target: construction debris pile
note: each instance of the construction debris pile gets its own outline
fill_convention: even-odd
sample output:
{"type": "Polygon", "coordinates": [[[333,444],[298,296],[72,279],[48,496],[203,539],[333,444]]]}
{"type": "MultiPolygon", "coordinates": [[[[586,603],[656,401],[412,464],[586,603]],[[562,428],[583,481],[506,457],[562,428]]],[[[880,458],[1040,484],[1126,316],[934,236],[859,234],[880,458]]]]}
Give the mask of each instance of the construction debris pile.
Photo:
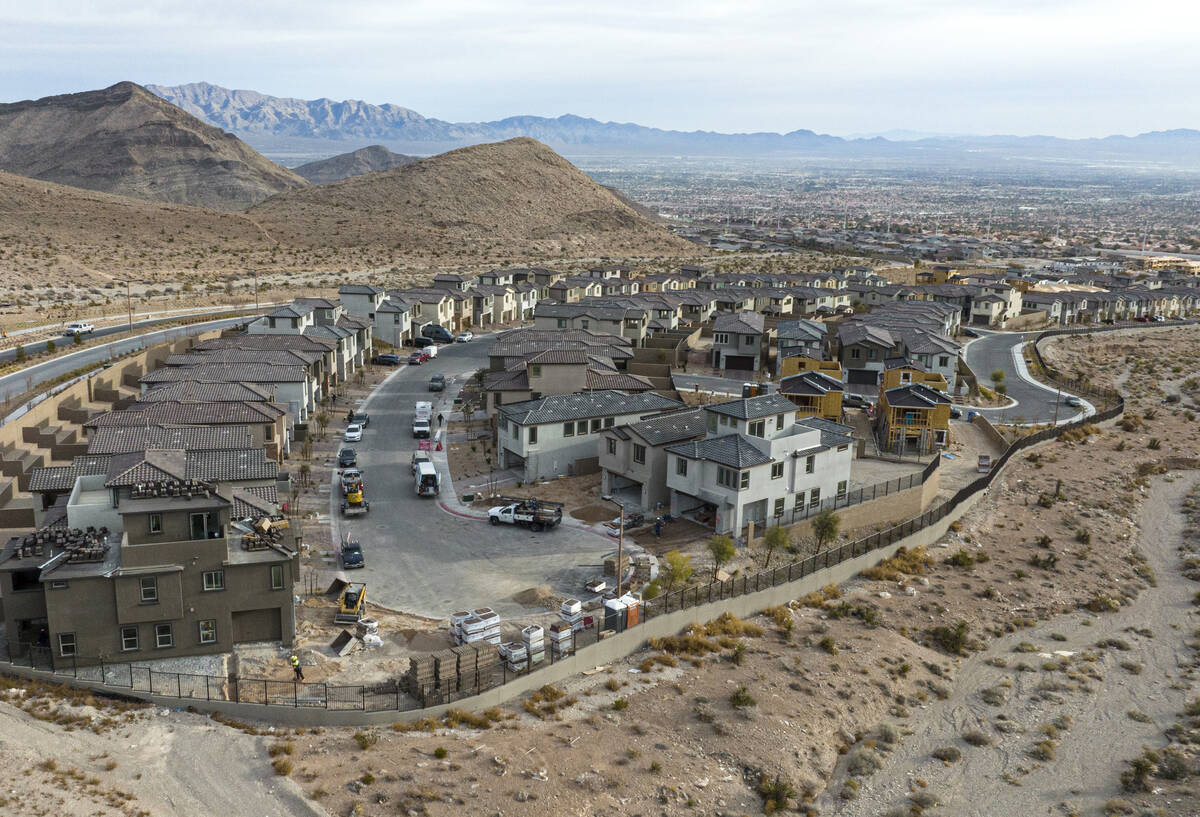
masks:
{"type": "Polygon", "coordinates": [[[56,552],[61,556],[65,554],[65,560],[74,563],[103,561],[109,550],[108,538],[110,533],[107,527],[95,528],[90,527],[85,530],[77,529],[43,528],[24,536],[17,548],[16,555],[21,558],[50,556],[56,552]]]}
{"type": "Polygon", "coordinates": [[[282,545],[282,532],[289,529],[289,523],[287,519],[275,520],[265,516],[257,519],[250,526],[250,530],[245,532],[242,537],[242,550],[253,551],[269,549],[279,549],[282,545]]]}
{"type": "Polygon", "coordinates": [[[203,480],[191,479],[180,480],[175,479],[138,482],[133,485],[130,492],[130,499],[143,499],[161,497],[209,497],[212,490],[211,486],[203,480]]]}

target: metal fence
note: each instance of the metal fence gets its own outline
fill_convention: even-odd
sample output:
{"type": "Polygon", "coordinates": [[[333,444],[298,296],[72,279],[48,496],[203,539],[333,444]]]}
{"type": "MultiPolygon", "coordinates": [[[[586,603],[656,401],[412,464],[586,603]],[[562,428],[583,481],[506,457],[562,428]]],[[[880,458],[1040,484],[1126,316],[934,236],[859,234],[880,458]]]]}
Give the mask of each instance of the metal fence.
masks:
{"type": "Polygon", "coordinates": [[[920,471],[888,481],[847,491],[845,494],[821,500],[817,503],[805,503],[802,507],[798,504],[791,513],[791,524],[802,522],[825,510],[834,510],[860,504],[923,485],[938,470],[941,459],[940,455],[933,459],[920,471]]]}
{"type": "MultiPolygon", "coordinates": [[[[56,657],[46,645],[19,644],[10,656],[9,645],[0,645],[0,662],[45,670],[60,678],[100,683],[113,690],[153,694],[181,700],[223,701],[272,706],[370,712],[412,710],[464,700],[519,678],[593,645],[607,635],[602,617],[597,616],[585,628],[574,633],[571,649],[560,656],[548,647],[545,663],[514,673],[502,662],[485,672],[457,673],[455,679],[410,690],[403,681],[388,681],[373,685],[342,686],[324,683],[161,672],[148,667],[73,656],[56,657]]],[[[954,495],[916,517],[865,537],[779,566],[734,578],[676,589],[645,602],[638,624],[670,613],[757,592],[795,581],[890,545],[946,518],[960,503],[987,489],[1011,458],[1023,450],[1086,424],[1114,419],[1124,411],[1124,401],[1119,393],[1072,380],[1055,384],[1085,395],[1104,407],[1091,416],[1035,432],[1013,442],[989,472],[960,489],[954,495]]],[[[923,483],[938,467],[936,459],[918,474],[912,474],[908,487],[923,483]]],[[[1075,333],[1071,330],[1054,330],[1040,334],[1034,344],[1048,336],[1075,333]]]]}

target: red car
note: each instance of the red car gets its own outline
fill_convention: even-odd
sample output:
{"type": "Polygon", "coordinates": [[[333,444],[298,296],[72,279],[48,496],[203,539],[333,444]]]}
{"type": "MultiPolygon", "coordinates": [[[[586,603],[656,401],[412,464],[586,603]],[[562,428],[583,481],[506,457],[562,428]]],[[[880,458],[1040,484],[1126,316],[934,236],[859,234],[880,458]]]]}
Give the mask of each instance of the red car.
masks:
{"type": "Polygon", "coordinates": [[[422,351],[413,351],[408,358],[408,365],[419,365],[430,359],[429,353],[422,351]]]}

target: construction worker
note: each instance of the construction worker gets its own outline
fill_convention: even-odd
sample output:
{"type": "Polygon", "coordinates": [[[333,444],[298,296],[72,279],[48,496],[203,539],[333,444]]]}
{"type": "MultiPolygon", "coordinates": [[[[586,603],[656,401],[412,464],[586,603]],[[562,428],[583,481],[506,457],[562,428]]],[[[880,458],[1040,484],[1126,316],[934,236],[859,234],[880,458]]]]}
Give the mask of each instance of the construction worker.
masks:
{"type": "Polygon", "coordinates": [[[294,671],[295,680],[299,681],[303,681],[304,677],[298,656],[293,653],[290,657],[290,661],[294,671]]]}

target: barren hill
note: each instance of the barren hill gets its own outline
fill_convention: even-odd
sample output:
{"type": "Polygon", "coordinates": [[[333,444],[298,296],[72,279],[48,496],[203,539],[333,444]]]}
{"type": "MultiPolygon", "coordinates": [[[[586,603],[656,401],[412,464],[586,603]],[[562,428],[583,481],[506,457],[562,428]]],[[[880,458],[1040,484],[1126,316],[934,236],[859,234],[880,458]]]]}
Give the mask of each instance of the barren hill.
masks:
{"type": "Polygon", "coordinates": [[[314,184],[323,184],[405,165],[419,160],[415,157],[395,153],[380,145],[372,145],[357,150],[302,165],[294,168],[294,172],[314,184]]]}
{"type": "Polygon", "coordinates": [[[253,208],[248,213],[283,243],[298,247],[343,246],[394,248],[411,255],[486,258],[501,254],[565,256],[672,255],[696,251],[694,246],[670,234],[603,188],[548,147],[532,139],[520,138],[498,143],[463,148],[391,170],[283,193],[253,208]]]}
{"type": "Polygon", "coordinates": [[[244,209],[278,192],[306,185],[304,179],[260,155],[236,137],[203,122],[132,82],[122,82],[105,89],[0,105],[0,170],[81,188],[151,200],[227,210],[244,209]]]}

